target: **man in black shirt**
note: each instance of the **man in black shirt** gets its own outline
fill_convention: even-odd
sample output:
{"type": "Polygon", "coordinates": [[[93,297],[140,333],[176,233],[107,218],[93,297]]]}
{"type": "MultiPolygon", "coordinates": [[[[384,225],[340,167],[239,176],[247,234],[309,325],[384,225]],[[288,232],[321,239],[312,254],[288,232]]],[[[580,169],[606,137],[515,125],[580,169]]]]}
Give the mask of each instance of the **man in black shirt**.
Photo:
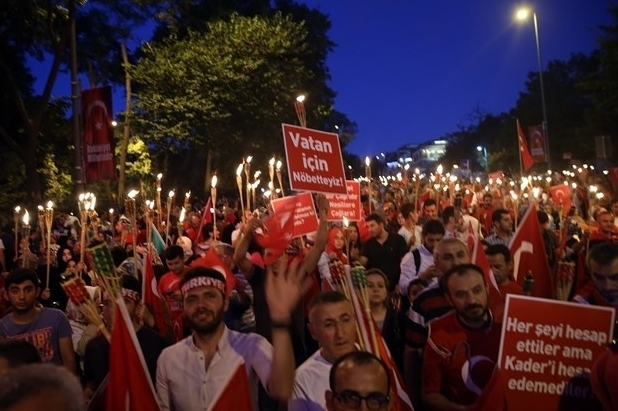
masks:
{"type": "Polygon", "coordinates": [[[400,235],[396,233],[390,233],[385,228],[385,220],[383,216],[377,213],[373,213],[366,217],[366,222],[371,238],[363,244],[360,260],[361,264],[368,269],[376,268],[385,273],[388,279],[389,287],[389,292],[393,292],[399,282],[400,272],[400,261],[409,249],[404,238],[400,235]]]}

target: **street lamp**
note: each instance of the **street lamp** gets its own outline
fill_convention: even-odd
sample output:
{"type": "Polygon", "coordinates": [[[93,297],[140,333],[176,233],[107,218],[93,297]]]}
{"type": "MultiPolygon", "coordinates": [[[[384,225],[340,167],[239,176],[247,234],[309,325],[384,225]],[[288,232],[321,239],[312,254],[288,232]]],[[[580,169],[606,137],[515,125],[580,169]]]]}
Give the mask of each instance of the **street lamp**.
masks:
{"type": "Polygon", "coordinates": [[[542,126],[545,140],[545,146],[548,169],[551,169],[550,154],[550,145],[549,140],[547,119],[545,98],[543,81],[541,57],[538,24],[536,12],[526,8],[520,8],[516,13],[516,19],[522,21],[526,20],[530,14],[532,14],[534,27],[537,55],[537,61],[538,67],[541,96],[542,108],[543,122],[542,126]]]}
{"type": "Polygon", "coordinates": [[[486,147],[482,146],[477,146],[476,148],[479,153],[482,153],[483,157],[483,163],[485,171],[487,171],[488,165],[488,160],[486,147]]]}

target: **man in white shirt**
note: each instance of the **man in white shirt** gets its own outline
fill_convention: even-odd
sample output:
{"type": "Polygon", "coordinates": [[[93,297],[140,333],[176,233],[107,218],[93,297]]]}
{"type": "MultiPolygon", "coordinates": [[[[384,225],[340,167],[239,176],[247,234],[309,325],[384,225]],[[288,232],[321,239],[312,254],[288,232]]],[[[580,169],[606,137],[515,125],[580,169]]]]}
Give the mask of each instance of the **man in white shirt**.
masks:
{"type": "Polygon", "coordinates": [[[246,409],[257,411],[258,378],[272,397],[285,401],[292,391],[294,374],[294,359],[289,330],[291,323],[291,312],[302,296],[302,283],[305,272],[295,264],[286,269],[287,260],[285,254],[274,267],[268,267],[266,286],[266,298],[272,320],[272,345],[263,337],[257,334],[245,334],[230,330],[223,323],[224,313],[228,306],[228,301],[225,278],[219,271],[204,267],[193,267],[186,272],[181,281],[180,286],[183,299],[183,318],[193,331],[191,335],[163,351],[157,363],[156,387],[162,410],[189,411],[207,410],[214,405],[220,404],[220,395],[231,385],[239,384],[234,378],[247,379],[248,391],[236,390],[234,396],[245,396],[246,409]],[[240,373],[235,372],[241,367],[245,368],[240,373]]]}
{"type": "Polygon", "coordinates": [[[410,282],[417,277],[430,283],[436,281],[438,274],[436,267],[434,265],[434,246],[441,241],[445,234],[445,230],[441,221],[435,219],[431,219],[424,224],[422,230],[422,238],[423,244],[417,249],[407,253],[402,259],[400,264],[401,274],[399,281],[399,289],[401,293],[405,293],[410,282]]]}
{"type": "Polygon", "coordinates": [[[312,300],[309,306],[309,329],[313,338],[319,342],[320,349],[299,366],[296,372],[292,396],[288,402],[288,411],[322,411],[326,409],[325,391],[329,389],[329,374],[333,363],[346,354],[356,350],[356,321],[352,305],[342,293],[335,291],[328,291],[316,295],[312,300]]]}
{"type": "Polygon", "coordinates": [[[400,212],[405,220],[398,232],[405,239],[409,249],[413,249],[418,248],[421,244],[422,227],[417,224],[419,218],[419,214],[415,208],[413,203],[406,203],[402,205],[400,212]]]}

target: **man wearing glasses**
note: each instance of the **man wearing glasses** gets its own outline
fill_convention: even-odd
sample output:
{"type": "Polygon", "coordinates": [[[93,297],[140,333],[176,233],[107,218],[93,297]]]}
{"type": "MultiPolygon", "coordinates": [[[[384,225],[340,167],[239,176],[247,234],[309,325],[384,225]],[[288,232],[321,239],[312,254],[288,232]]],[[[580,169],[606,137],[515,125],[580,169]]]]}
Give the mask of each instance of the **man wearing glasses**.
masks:
{"type": "Polygon", "coordinates": [[[370,353],[362,351],[355,351],[345,355],[337,360],[332,366],[329,377],[329,389],[325,394],[327,411],[350,410],[369,410],[374,411],[393,410],[391,399],[389,395],[390,377],[386,365],[378,358],[370,353]]]}

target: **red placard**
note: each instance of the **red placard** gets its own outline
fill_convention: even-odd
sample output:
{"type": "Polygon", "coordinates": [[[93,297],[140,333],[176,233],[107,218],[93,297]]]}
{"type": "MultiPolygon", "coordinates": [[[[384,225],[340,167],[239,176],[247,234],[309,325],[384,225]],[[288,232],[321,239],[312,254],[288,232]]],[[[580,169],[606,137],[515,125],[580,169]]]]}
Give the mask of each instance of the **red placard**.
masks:
{"type": "Polygon", "coordinates": [[[546,411],[561,410],[578,410],[589,409],[593,397],[589,377],[594,362],[604,351],[611,338],[615,313],[612,308],[578,304],[509,294],[506,301],[499,358],[499,364],[504,381],[508,408],[514,410],[537,409],[546,411]]]}
{"type": "Polygon", "coordinates": [[[311,193],[306,192],[294,196],[290,196],[272,200],[271,204],[276,215],[279,209],[287,209],[292,203],[294,210],[294,225],[293,236],[297,237],[317,231],[319,223],[311,193]]]}
{"type": "Polygon", "coordinates": [[[338,135],[334,133],[329,133],[282,123],[283,137],[285,147],[290,185],[292,190],[340,194],[347,194],[345,175],[338,135]]]}
{"type": "Polygon", "coordinates": [[[325,195],[329,202],[328,221],[342,221],[344,217],[351,221],[357,221],[361,219],[360,183],[352,180],[347,180],[346,183],[347,191],[347,195],[339,194],[327,194],[325,195]]]}

